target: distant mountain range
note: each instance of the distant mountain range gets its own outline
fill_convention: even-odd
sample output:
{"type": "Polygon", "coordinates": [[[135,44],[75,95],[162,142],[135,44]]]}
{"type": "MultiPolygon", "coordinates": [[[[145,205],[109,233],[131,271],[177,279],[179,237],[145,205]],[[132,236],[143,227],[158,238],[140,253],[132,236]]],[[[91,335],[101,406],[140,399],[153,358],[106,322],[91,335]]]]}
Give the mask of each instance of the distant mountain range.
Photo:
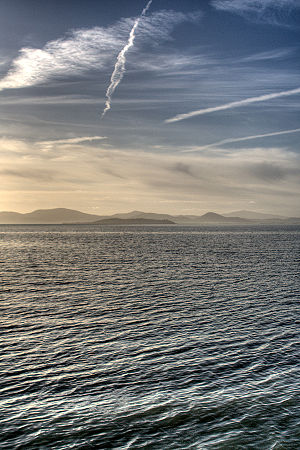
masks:
{"type": "Polygon", "coordinates": [[[176,223],[172,221],[167,219],[158,219],[136,218],[124,218],[113,217],[105,219],[104,219],[93,222],[91,223],[97,225],[97,224],[102,225],[148,225],[167,225],[174,224],[176,223]]]}
{"type": "Polygon", "coordinates": [[[223,216],[228,217],[238,217],[246,219],[255,220],[283,219],[283,220],[287,218],[285,217],[280,215],[276,215],[256,212],[244,210],[239,210],[241,211],[236,211],[229,213],[224,213],[223,216]]]}
{"type": "Polygon", "coordinates": [[[0,212],[0,224],[59,224],[64,223],[85,222],[89,222],[94,221],[101,218],[101,216],[84,213],[74,210],[63,208],[57,208],[53,209],[44,209],[38,210],[28,213],[23,214],[15,212],[0,212]]]}
{"type": "Polygon", "coordinates": [[[175,215],[151,213],[147,213],[140,211],[134,211],[127,213],[120,213],[109,216],[89,214],[74,210],[63,208],[57,208],[53,209],[42,209],[23,214],[15,212],[0,212],[0,224],[68,224],[72,223],[81,224],[87,223],[104,225],[129,224],[177,224],[186,225],[209,224],[240,224],[263,223],[300,223],[300,218],[295,217],[291,218],[269,214],[249,211],[237,211],[221,215],[213,212],[209,212],[201,216],[193,215],[175,215]]]}

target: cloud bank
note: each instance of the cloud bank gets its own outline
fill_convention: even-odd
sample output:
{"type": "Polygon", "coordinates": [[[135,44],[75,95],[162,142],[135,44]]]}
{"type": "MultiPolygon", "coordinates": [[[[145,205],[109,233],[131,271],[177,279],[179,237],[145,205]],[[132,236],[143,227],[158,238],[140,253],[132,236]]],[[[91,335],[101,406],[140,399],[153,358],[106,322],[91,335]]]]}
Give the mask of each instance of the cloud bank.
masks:
{"type": "Polygon", "coordinates": [[[227,103],[219,106],[197,110],[187,113],[177,115],[169,119],[165,120],[165,123],[171,123],[176,122],[200,115],[211,113],[218,111],[231,109],[244,106],[249,104],[271,100],[277,98],[299,94],[300,92],[300,88],[289,90],[275,93],[267,94],[255,97],[246,98],[246,99],[238,101],[227,103]]]}
{"type": "MultiPolygon", "coordinates": [[[[278,148],[260,148],[227,150],[221,149],[209,153],[193,155],[184,154],[176,155],[165,152],[154,153],[128,149],[122,151],[112,147],[108,149],[100,143],[96,146],[85,145],[83,141],[77,144],[73,151],[69,145],[60,144],[66,139],[58,139],[49,151],[45,152],[43,141],[34,143],[7,139],[2,139],[0,143],[2,150],[0,161],[3,180],[0,192],[3,199],[13,195],[14,200],[9,209],[22,209],[27,194],[37,207],[46,207],[50,205],[72,205],[84,210],[98,206],[102,213],[129,210],[134,208],[165,212],[185,211],[186,208],[194,208],[193,212],[206,212],[211,209],[221,212],[225,209],[241,209],[247,203],[254,200],[262,210],[295,214],[299,206],[298,198],[300,174],[299,154],[278,148]],[[20,197],[20,207],[15,206],[20,197]]],[[[26,203],[26,208],[30,209],[30,203],[26,203]]]]}

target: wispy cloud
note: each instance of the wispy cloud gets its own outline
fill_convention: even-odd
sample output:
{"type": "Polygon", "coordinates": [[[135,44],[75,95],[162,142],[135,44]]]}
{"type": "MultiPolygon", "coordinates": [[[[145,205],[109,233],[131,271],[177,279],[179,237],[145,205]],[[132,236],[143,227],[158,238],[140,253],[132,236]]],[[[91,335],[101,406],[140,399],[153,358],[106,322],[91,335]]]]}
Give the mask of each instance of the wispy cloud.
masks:
{"type": "Polygon", "coordinates": [[[5,57],[0,56],[0,67],[6,65],[9,61],[9,59],[7,58],[3,58],[5,57]]]}
{"type": "Polygon", "coordinates": [[[95,146],[88,146],[87,143],[92,142],[102,141],[108,138],[101,136],[87,136],[61,139],[34,141],[30,141],[2,136],[0,138],[0,143],[1,155],[8,155],[12,158],[14,154],[19,159],[23,159],[30,160],[38,158],[44,159],[59,158],[64,152],[68,155],[73,154],[71,150],[76,148],[77,153],[84,147],[90,154],[95,146]]]}
{"type": "MultiPolygon", "coordinates": [[[[70,76],[80,76],[90,70],[106,70],[128,40],[128,34],[136,21],[130,18],[124,18],[111,27],[96,27],[89,29],[81,29],[69,32],[67,35],[56,40],[50,41],[42,48],[21,48],[18,57],[13,60],[9,71],[0,81],[0,90],[29,87],[46,82],[53,79],[66,79],[70,76]]],[[[175,26],[185,21],[191,21],[199,19],[200,13],[187,14],[174,11],[158,11],[143,19],[139,26],[139,41],[135,42],[136,46],[159,41],[170,38],[170,34],[175,26]]]]}
{"type": "Polygon", "coordinates": [[[78,30],[74,31],[67,37],[48,42],[43,49],[33,48],[22,48],[19,53],[19,56],[13,61],[12,66],[8,73],[0,82],[0,90],[14,88],[19,88],[31,86],[41,83],[55,77],[66,77],[70,75],[78,75],[89,69],[94,68],[100,69],[106,66],[110,60],[111,56],[123,42],[125,28],[126,30],[129,24],[123,23],[118,26],[105,29],[103,28],[95,28],[88,30],[78,30]]]}
{"type": "Polygon", "coordinates": [[[300,132],[300,128],[289,130],[284,130],[276,132],[261,134],[253,135],[244,137],[236,138],[231,138],[225,139],[206,145],[190,149],[183,150],[182,152],[185,153],[190,153],[205,150],[209,148],[218,147],[222,145],[232,143],[245,141],[258,139],[263,138],[276,136],[289,134],[298,133],[300,132]]]}
{"type": "Polygon", "coordinates": [[[197,54],[193,54],[175,51],[175,52],[161,53],[160,54],[147,52],[147,55],[139,55],[139,57],[131,58],[131,70],[156,72],[162,76],[170,77],[171,76],[182,77],[186,75],[198,74],[205,69],[210,70],[211,66],[218,63],[216,60],[205,54],[201,54],[197,48],[197,54]]]}
{"type": "Polygon", "coordinates": [[[249,63],[261,61],[284,59],[291,56],[295,51],[295,47],[291,47],[293,48],[280,48],[262,52],[256,53],[240,59],[239,62],[244,62],[249,63]]]}
{"type": "Polygon", "coordinates": [[[85,136],[83,137],[79,137],[63,139],[52,140],[44,141],[40,141],[38,144],[45,146],[64,145],[80,144],[84,142],[88,142],[102,140],[107,138],[103,136],[85,136]]]}
{"type": "Polygon", "coordinates": [[[247,98],[243,100],[227,103],[219,106],[192,111],[188,113],[179,114],[171,118],[166,120],[165,123],[171,123],[176,122],[200,115],[211,113],[218,111],[231,109],[243,106],[254,103],[268,101],[277,98],[299,94],[300,92],[300,88],[289,90],[275,93],[267,94],[256,97],[247,98]]]}
{"type": "Polygon", "coordinates": [[[300,0],[213,0],[212,4],[216,9],[240,15],[246,18],[257,22],[268,23],[275,25],[287,25],[292,11],[293,10],[300,7],[300,0]]]}
{"type": "Polygon", "coordinates": [[[57,180],[57,174],[47,170],[43,170],[39,168],[39,170],[29,168],[25,170],[23,166],[22,168],[17,170],[13,169],[1,169],[0,171],[0,175],[4,177],[14,178],[25,179],[46,183],[57,180]]]}
{"type": "Polygon", "coordinates": [[[135,37],[137,29],[141,20],[151,6],[152,0],[150,0],[145,7],[142,12],[140,16],[136,19],[130,32],[128,40],[126,44],[122,49],[118,55],[116,63],[110,80],[110,84],[106,92],[106,98],[105,107],[102,114],[102,119],[106,113],[111,107],[111,98],[115,90],[121,81],[124,75],[125,71],[126,58],[126,54],[128,51],[134,44],[135,37]]]}

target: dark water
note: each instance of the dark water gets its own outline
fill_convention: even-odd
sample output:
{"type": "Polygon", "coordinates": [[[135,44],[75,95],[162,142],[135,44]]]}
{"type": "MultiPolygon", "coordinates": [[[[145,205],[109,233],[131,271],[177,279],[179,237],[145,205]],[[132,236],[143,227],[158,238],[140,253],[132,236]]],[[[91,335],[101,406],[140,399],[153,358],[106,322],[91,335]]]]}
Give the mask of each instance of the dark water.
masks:
{"type": "Polygon", "coordinates": [[[296,227],[208,228],[142,227],[0,226],[1,290],[1,330],[0,449],[293,449],[300,449],[300,378],[299,276],[300,229],[296,227]]]}

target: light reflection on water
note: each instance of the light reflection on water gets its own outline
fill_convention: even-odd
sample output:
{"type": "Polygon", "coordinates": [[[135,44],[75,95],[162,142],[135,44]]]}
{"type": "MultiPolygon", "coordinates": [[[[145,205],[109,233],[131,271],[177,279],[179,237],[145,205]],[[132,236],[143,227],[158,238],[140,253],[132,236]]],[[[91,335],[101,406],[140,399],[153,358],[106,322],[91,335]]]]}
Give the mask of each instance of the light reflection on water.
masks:
{"type": "Polygon", "coordinates": [[[295,449],[300,448],[299,415],[299,254],[300,230],[296,227],[174,227],[0,226],[1,286],[1,329],[0,448],[79,449],[85,448],[222,449],[295,449]]]}

